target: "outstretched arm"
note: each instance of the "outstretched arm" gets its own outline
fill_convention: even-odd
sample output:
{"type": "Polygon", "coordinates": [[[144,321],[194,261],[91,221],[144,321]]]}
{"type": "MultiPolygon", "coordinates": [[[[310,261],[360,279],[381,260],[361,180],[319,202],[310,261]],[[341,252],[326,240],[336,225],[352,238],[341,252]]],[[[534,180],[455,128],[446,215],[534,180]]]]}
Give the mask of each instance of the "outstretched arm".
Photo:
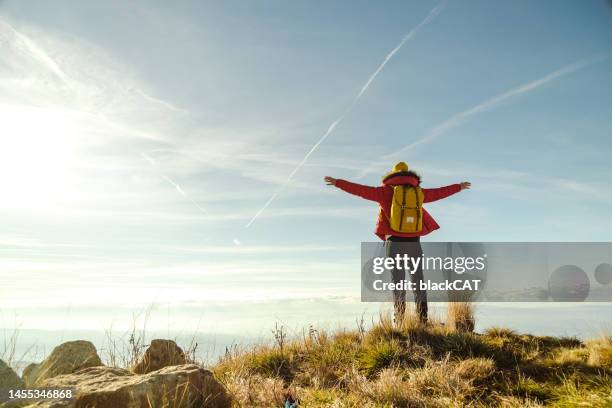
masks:
{"type": "Polygon", "coordinates": [[[424,196],[424,203],[435,201],[445,198],[462,190],[471,188],[471,182],[461,182],[463,183],[455,184],[443,187],[427,189],[422,189],[424,196]]]}
{"type": "Polygon", "coordinates": [[[372,201],[381,202],[384,193],[383,191],[383,187],[373,187],[351,182],[345,180],[332,178],[333,177],[326,176],[324,179],[326,184],[335,186],[346,192],[363,198],[372,201]]]}

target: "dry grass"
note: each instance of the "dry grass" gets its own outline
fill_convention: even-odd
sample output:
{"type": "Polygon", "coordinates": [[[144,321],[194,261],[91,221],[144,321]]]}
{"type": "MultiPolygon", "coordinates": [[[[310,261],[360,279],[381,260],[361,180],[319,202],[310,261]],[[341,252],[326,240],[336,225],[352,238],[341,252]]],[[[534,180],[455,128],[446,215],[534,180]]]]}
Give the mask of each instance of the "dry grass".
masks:
{"type": "Polygon", "coordinates": [[[474,306],[472,302],[448,302],[447,321],[447,325],[453,330],[465,332],[473,332],[475,327],[474,306]]]}
{"type": "Polygon", "coordinates": [[[428,361],[426,365],[420,369],[404,370],[395,367],[382,369],[374,380],[369,380],[354,370],[351,385],[351,390],[359,395],[363,400],[372,401],[380,406],[407,407],[461,406],[466,402],[473,399],[483,393],[481,384],[483,379],[493,371],[493,364],[491,360],[477,359],[464,360],[460,363],[451,362],[449,358],[439,361],[428,361]],[[477,369],[470,370],[472,366],[477,369]]]}
{"type": "Polygon", "coordinates": [[[593,339],[586,342],[585,345],[588,352],[587,364],[594,366],[598,366],[612,368],[612,336],[603,334],[599,338],[593,339]]]}
{"type": "Polygon", "coordinates": [[[142,312],[132,316],[132,324],[129,332],[118,335],[114,332],[112,327],[105,332],[105,343],[101,350],[101,356],[107,365],[111,367],[126,368],[132,367],[140,361],[147,347],[146,340],[147,327],[153,305],[151,305],[142,312]],[[137,324],[142,319],[142,325],[137,324]]]}
{"type": "Polygon", "coordinates": [[[235,405],[239,407],[283,407],[285,390],[283,380],[277,377],[265,377],[257,374],[236,372],[231,372],[221,378],[222,382],[225,384],[228,391],[233,397],[235,405]]]}
{"type": "Polygon", "coordinates": [[[2,348],[0,352],[0,359],[10,366],[15,362],[16,353],[16,349],[18,341],[19,335],[19,330],[15,329],[9,332],[5,328],[3,331],[3,337],[2,348]]]}
{"type": "Polygon", "coordinates": [[[422,325],[412,310],[400,324],[393,324],[390,315],[384,315],[368,330],[358,323],[356,331],[322,332],[311,328],[300,337],[273,342],[269,345],[242,350],[236,349],[224,356],[212,369],[233,396],[235,407],[281,407],[288,388],[307,407],[386,407],[390,408],[413,407],[504,407],[577,406],[581,400],[592,406],[608,406],[612,405],[610,370],[610,336],[583,343],[575,339],[519,334],[509,329],[492,328],[481,334],[472,332],[473,317],[471,305],[457,303],[449,309],[445,325],[435,320],[427,325],[422,325]]]}
{"type": "Polygon", "coordinates": [[[2,341],[0,344],[0,359],[10,367],[19,372],[28,364],[25,363],[39,357],[39,351],[36,344],[32,344],[19,354],[17,351],[17,346],[19,342],[19,336],[20,332],[18,328],[10,330],[6,329],[2,329],[2,341]]]}

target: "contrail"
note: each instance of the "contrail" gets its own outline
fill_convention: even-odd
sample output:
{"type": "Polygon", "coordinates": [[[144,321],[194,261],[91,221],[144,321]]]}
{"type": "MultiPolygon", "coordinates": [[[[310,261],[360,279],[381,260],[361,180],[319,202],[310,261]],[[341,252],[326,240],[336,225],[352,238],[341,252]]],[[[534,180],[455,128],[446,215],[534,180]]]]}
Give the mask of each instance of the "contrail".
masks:
{"type": "Polygon", "coordinates": [[[285,181],[276,192],[275,191],[264,205],[253,217],[246,225],[246,229],[254,222],[289,184],[295,175],[307,161],[309,158],[353,109],[375,79],[385,66],[402,47],[407,42],[424,26],[430,22],[444,9],[446,2],[442,2],[431,10],[425,19],[423,20],[403,37],[399,44],[387,54],[381,63],[362,87],[352,102],[341,116],[331,123],[327,130],[317,142],[311,148],[300,162],[289,175],[285,181]]]}
{"type": "Polygon", "coordinates": [[[447,3],[443,2],[431,10],[427,17],[416,26],[412,30],[406,34],[399,44],[390,52],[386,56],[383,61],[376,70],[370,77],[361,89],[361,90],[357,96],[357,100],[363,95],[370,85],[387,63],[401,48],[404,44],[410,40],[421,28],[430,22],[443,10],[447,3]]]}
{"type": "Polygon", "coordinates": [[[268,200],[253,217],[246,226],[247,229],[259,216],[271,203],[279,194],[282,189],[283,188],[284,188],[286,184],[284,184],[278,191],[274,192],[270,198],[268,200]]]}
{"type": "Polygon", "coordinates": [[[202,212],[207,214],[208,212],[202,207],[194,200],[188,196],[178,183],[177,183],[167,176],[163,174],[162,178],[168,182],[169,184],[173,185],[178,192],[189,201],[202,212]]]}
{"type": "MultiPolygon", "coordinates": [[[[187,194],[182,188],[181,186],[166,175],[162,175],[162,178],[176,189],[178,193],[182,195],[185,199],[191,203],[203,213],[208,214],[208,211],[207,211],[187,194]]],[[[157,166],[157,161],[153,158],[147,154],[143,152],[139,154],[153,166],[157,166]]]]}
{"type": "Polygon", "coordinates": [[[156,160],[152,158],[152,157],[147,154],[143,152],[139,154],[152,165],[156,165],[157,164],[156,160]]]}
{"type": "Polygon", "coordinates": [[[383,159],[389,159],[407,151],[420,144],[428,142],[461,125],[471,118],[485,112],[493,109],[507,100],[532,91],[550,82],[579,70],[608,59],[611,55],[605,54],[599,56],[584,60],[579,61],[556,70],[538,79],[529,82],[510,90],[492,97],[466,110],[454,115],[432,128],[420,139],[392,153],[382,156],[383,159]]]}

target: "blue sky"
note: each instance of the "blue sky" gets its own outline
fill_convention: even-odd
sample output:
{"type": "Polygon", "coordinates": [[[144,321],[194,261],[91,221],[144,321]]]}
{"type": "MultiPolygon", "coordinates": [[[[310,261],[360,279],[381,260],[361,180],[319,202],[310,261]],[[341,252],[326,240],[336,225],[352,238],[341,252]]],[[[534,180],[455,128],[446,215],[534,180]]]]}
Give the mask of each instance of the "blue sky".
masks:
{"type": "Polygon", "coordinates": [[[5,277],[0,305],[36,326],[27,311],[43,304],[51,312],[50,326],[62,325],[67,302],[87,310],[112,306],[132,310],[151,304],[168,305],[261,302],[252,311],[254,325],[261,318],[262,302],[309,301],[313,317],[330,318],[345,304],[358,311],[359,242],[372,240],[377,207],[322,184],[325,174],[375,185],[393,163],[402,159],[423,175],[423,186],[438,186],[469,180],[474,189],[427,207],[443,228],[425,239],[433,241],[610,241],[612,94],[612,7],[605,1],[450,2],[393,56],[352,109],[283,189],[286,179],[333,122],[343,114],[387,54],[440,3],[430,1],[368,2],[151,2],[7,1],[0,3],[0,166],[1,274],[5,277]],[[249,228],[244,227],[274,193],[280,194],[249,228]]]}

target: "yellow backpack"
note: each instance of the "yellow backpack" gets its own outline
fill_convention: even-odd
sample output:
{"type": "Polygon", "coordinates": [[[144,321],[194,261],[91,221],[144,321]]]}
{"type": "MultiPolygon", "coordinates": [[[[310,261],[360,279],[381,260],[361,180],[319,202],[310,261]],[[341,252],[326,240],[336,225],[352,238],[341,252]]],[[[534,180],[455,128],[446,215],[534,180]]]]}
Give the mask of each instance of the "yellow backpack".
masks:
{"type": "Polygon", "coordinates": [[[408,185],[399,185],[393,187],[393,194],[390,218],[389,220],[391,229],[397,232],[406,233],[413,233],[422,231],[422,213],[423,193],[421,188],[408,185]]]}

